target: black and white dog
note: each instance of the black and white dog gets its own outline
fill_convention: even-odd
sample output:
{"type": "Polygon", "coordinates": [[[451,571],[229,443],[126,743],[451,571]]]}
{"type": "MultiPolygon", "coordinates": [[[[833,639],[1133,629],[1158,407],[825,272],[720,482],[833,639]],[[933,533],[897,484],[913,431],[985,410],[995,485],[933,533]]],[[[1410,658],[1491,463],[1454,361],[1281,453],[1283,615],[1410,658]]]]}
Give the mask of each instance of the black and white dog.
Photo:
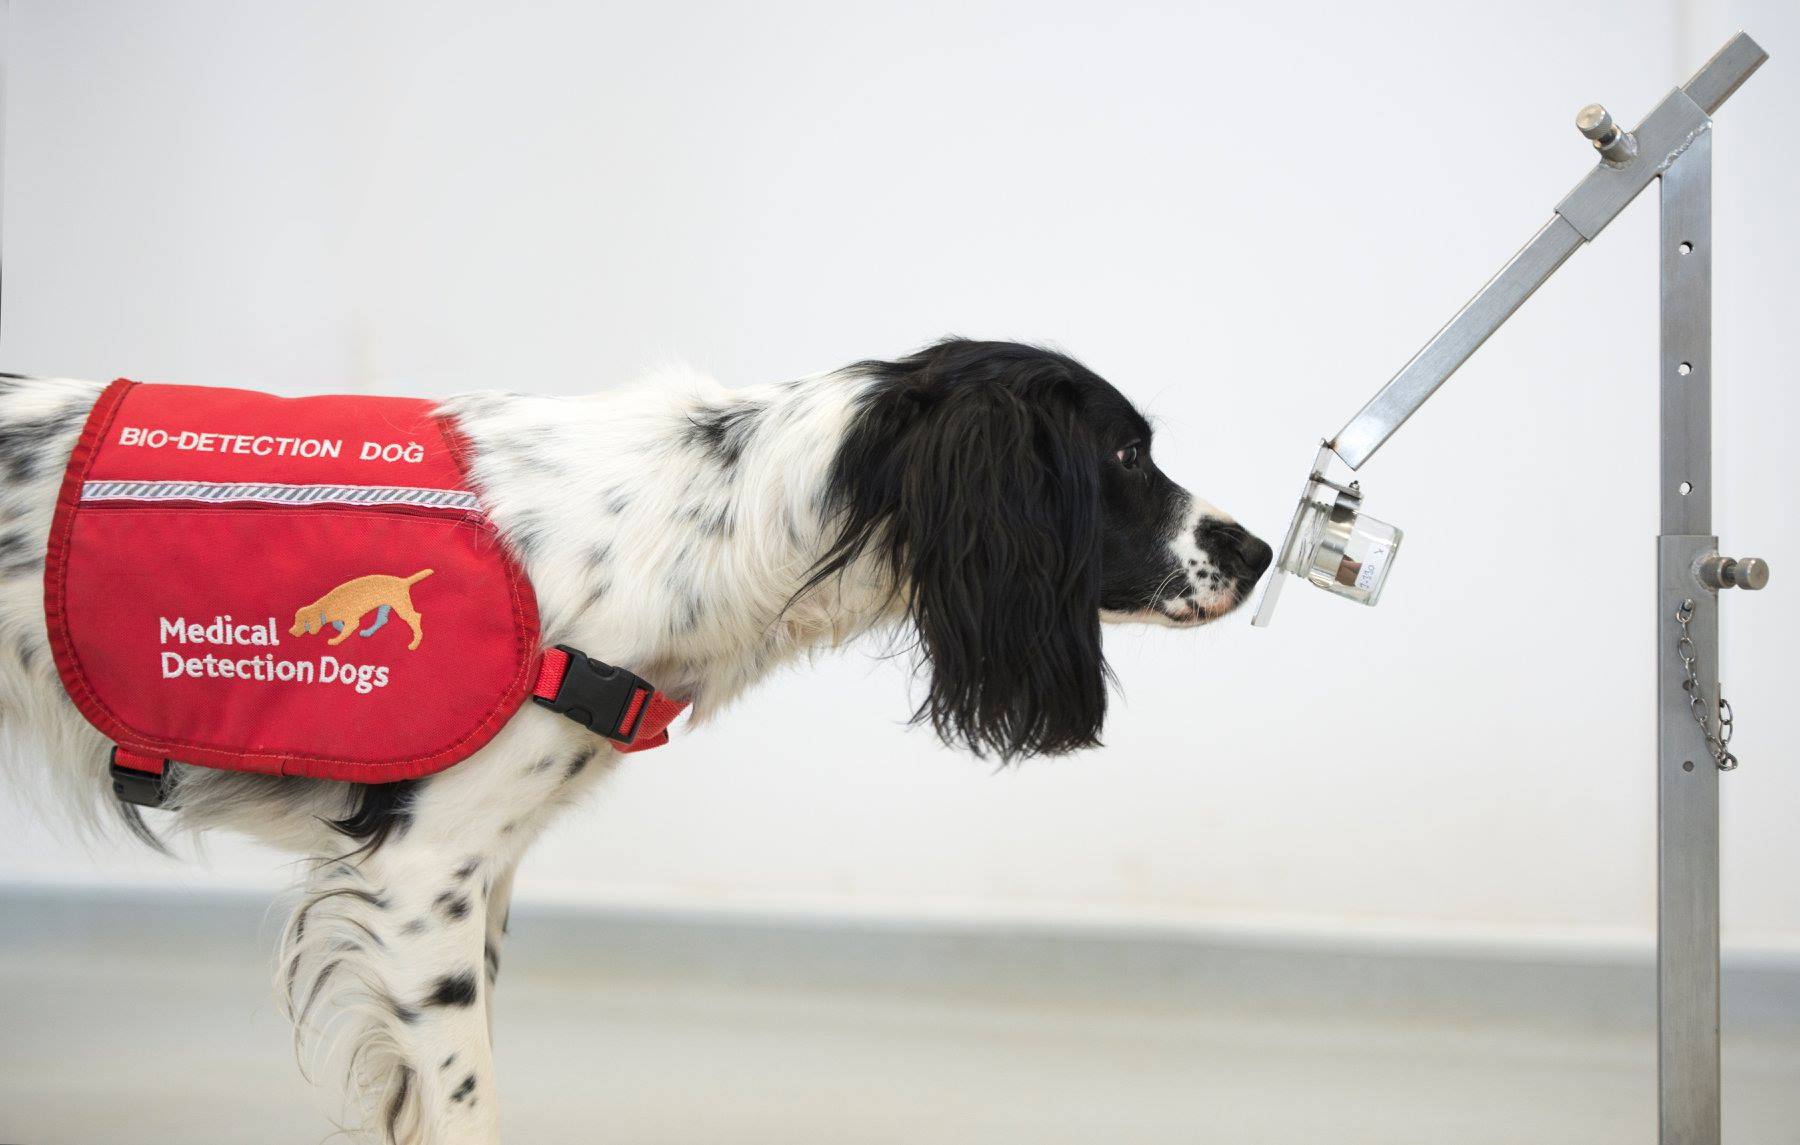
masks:
{"type": "MultiPolygon", "coordinates": [[[[1165,477],[1152,457],[1150,425],[1109,383],[1067,356],[1027,345],[950,340],[898,361],[870,361],[799,381],[733,391],[695,375],[580,399],[475,392],[443,403],[472,444],[472,478],[536,588],[546,643],[569,643],[636,672],[707,717],[787,660],[875,629],[911,626],[929,682],[915,717],[948,741],[1003,761],[1097,745],[1108,698],[1102,620],[1197,627],[1237,607],[1271,560],[1270,547],[1165,477]]],[[[311,858],[280,961],[280,984],[300,1036],[347,1009],[354,1027],[346,1084],[382,1140],[427,1145],[498,1140],[488,1014],[516,863],[547,821],[619,761],[601,738],[529,704],[477,755],[429,779],[375,786],[174,768],[171,830],[233,829],[311,858]]],[[[160,842],[135,809],[110,798],[103,742],[66,698],[48,650],[42,600],[45,544],[62,471],[100,386],[81,382],[0,378],[0,721],[7,763],[45,759],[72,805],[160,842]]]]}

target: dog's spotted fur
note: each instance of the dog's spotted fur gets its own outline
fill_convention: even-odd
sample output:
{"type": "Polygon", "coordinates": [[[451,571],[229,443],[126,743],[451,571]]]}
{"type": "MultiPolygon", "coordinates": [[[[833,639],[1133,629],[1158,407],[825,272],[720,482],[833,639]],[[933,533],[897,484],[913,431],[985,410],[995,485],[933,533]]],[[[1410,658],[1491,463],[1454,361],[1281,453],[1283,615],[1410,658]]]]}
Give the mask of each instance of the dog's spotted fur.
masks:
{"type": "MultiPolygon", "coordinates": [[[[947,740],[1004,760],[1096,744],[1106,705],[1100,619],[1196,626],[1237,606],[1269,561],[1269,548],[1166,479],[1150,458],[1150,426],[1111,386],[1066,356],[1017,344],[949,341],[897,362],[869,362],[794,382],[732,392],[694,374],[583,399],[478,392],[444,402],[470,442],[473,476],[493,520],[523,562],[537,593],[545,642],[573,644],[689,698],[702,721],[798,653],[884,627],[912,626],[930,683],[918,716],[947,740]]],[[[412,1144],[493,1142],[499,1133],[487,1031],[515,865],[549,818],[602,780],[620,759],[576,724],[528,705],[475,757],[428,779],[373,787],[175,766],[159,830],[195,832],[226,826],[311,858],[280,956],[280,986],[302,1042],[327,1022],[347,1030],[347,1086],[379,1138],[412,1144]]],[[[44,547],[62,469],[99,387],[81,382],[0,378],[0,718],[8,759],[43,759],[73,807],[117,817],[147,842],[159,839],[138,814],[107,795],[104,744],[62,694],[45,639],[42,586],[44,547]]]]}

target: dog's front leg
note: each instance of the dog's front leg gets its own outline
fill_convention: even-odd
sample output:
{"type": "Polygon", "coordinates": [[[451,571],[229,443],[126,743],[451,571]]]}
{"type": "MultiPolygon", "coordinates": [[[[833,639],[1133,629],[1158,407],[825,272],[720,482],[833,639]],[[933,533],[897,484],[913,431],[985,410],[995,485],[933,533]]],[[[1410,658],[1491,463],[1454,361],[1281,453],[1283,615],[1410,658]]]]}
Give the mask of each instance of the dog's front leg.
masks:
{"type": "Polygon", "coordinates": [[[404,910],[392,973],[398,998],[409,1008],[404,1024],[410,1059],[416,1063],[414,1101],[421,1145],[473,1145],[498,1142],[498,1100],[490,1043],[491,983],[486,972],[487,920],[496,878],[511,874],[492,853],[422,849],[415,855],[402,845],[388,859],[401,868],[393,881],[404,910]]]}
{"type": "Polygon", "coordinates": [[[457,767],[419,781],[408,792],[396,826],[376,846],[317,866],[289,930],[285,968],[288,994],[302,1034],[331,1006],[317,996],[337,992],[357,1023],[351,1034],[353,1083],[374,1127],[398,1145],[486,1145],[496,1140],[498,1102],[489,1041],[490,1004],[516,863],[549,816],[617,762],[597,738],[563,720],[515,719],[487,747],[457,767]]]}
{"type": "Polygon", "coordinates": [[[490,1048],[485,958],[489,897],[504,868],[493,852],[434,846],[416,830],[388,839],[372,853],[321,867],[290,926],[284,964],[291,1007],[302,1034],[331,1030],[331,992],[349,1009],[352,1100],[377,1138],[392,1145],[491,1145],[498,1141],[498,1105],[490,1048]]]}

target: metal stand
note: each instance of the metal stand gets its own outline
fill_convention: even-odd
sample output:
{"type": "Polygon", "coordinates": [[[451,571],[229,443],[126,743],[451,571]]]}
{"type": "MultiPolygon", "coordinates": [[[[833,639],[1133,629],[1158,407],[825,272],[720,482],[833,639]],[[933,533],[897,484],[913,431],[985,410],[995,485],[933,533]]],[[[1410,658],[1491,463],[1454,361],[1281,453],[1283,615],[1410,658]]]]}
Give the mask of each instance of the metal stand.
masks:
{"type": "Polygon", "coordinates": [[[1685,601],[1694,602],[1689,634],[1697,652],[1699,683],[1705,695],[1717,697],[1718,597],[1697,580],[1698,561],[1718,548],[1711,530],[1711,136],[1699,136],[1661,179],[1661,517],[1657,572],[1658,866],[1659,1137],[1663,1145],[1717,1145],[1721,1135],[1719,955],[1719,771],[1692,716],[1676,645],[1680,633],[1675,617],[1685,601]]]}
{"type": "MultiPolygon", "coordinates": [[[[1314,464],[1308,492],[1318,486],[1331,453],[1356,470],[1577,250],[1592,239],[1654,179],[1661,182],[1661,513],[1657,574],[1659,1123],[1661,1145],[1718,1145],[1721,1133],[1719,994],[1719,774],[1737,763],[1728,750],[1729,716],[1718,687],[1718,590],[1729,587],[1762,588],[1768,577],[1766,562],[1723,558],[1711,533],[1711,116],[1768,57],[1752,39],[1741,32],[1628,133],[1598,104],[1581,109],[1576,125],[1599,152],[1599,163],[1558,206],[1554,215],[1513,259],[1329,441],[1314,464]]],[[[1303,495],[1282,554],[1285,570],[1304,577],[1303,561],[1286,562],[1309,547],[1307,498],[1303,495]]],[[[1282,580],[1278,572],[1265,592],[1255,623],[1266,625],[1282,580]]]]}

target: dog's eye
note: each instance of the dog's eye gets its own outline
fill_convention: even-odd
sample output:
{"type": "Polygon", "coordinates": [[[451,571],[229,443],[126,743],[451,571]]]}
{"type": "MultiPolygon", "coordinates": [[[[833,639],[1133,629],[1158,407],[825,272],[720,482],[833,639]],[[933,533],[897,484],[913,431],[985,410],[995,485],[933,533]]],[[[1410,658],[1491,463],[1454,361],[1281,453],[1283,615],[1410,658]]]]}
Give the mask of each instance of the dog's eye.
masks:
{"type": "Polygon", "coordinates": [[[1140,456],[1140,446],[1134,443],[1117,451],[1115,456],[1125,469],[1134,469],[1138,467],[1140,456]]]}

